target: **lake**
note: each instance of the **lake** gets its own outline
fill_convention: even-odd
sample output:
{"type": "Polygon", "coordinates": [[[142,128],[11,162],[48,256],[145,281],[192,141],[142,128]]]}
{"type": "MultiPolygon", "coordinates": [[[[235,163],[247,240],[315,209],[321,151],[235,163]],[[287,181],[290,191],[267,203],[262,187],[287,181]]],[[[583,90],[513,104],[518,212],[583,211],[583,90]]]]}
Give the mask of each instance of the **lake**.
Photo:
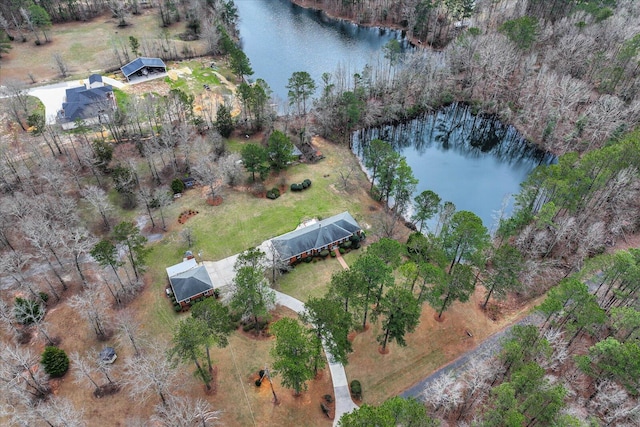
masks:
{"type": "MultiPolygon", "coordinates": [[[[504,199],[519,192],[519,185],[537,165],[555,161],[553,156],[535,149],[515,129],[492,118],[483,118],[472,115],[468,106],[452,105],[438,112],[401,125],[359,131],[354,134],[354,149],[376,137],[388,141],[405,157],[419,181],[418,192],[429,189],[439,194],[443,201],[453,201],[459,210],[470,210],[477,214],[489,230],[493,228],[495,211],[501,209],[504,199]]],[[[338,66],[347,67],[354,72],[375,61],[385,44],[395,38],[408,48],[400,32],[374,28],[361,27],[345,21],[328,19],[321,13],[301,8],[286,0],[236,0],[240,18],[239,28],[244,51],[250,59],[255,73],[251,78],[262,78],[267,82],[277,97],[286,101],[288,79],[294,71],[308,71],[319,87],[322,73],[335,71],[338,66]]]]}
{"type": "Polygon", "coordinates": [[[485,118],[472,114],[470,107],[458,104],[453,104],[433,114],[429,114],[404,124],[363,130],[354,133],[354,151],[362,160],[362,146],[377,138],[389,142],[407,161],[419,183],[416,194],[428,189],[434,191],[445,201],[452,201],[459,210],[469,210],[479,216],[490,231],[496,227],[495,213],[506,203],[506,214],[512,211],[512,195],[518,193],[520,184],[536,166],[555,162],[555,156],[538,149],[522,137],[514,128],[492,118],[485,118]]]}
{"type": "Polygon", "coordinates": [[[260,78],[267,81],[275,96],[286,102],[288,91],[286,87],[293,72],[304,71],[309,73],[320,90],[322,73],[333,73],[339,66],[351,70],[350,74],[361,71],[367,63],[374,63],[384,45],[396,38],[406,49],[410,44],[403,40],[400,32],[379,28],[370,28],[358,26],[347,21],[327,19],[322,13],[302,8],[286,0],[235,0],[239,15],[239,28],[243,50],[250,60],[254,73],[250,79],[260,78]]]}

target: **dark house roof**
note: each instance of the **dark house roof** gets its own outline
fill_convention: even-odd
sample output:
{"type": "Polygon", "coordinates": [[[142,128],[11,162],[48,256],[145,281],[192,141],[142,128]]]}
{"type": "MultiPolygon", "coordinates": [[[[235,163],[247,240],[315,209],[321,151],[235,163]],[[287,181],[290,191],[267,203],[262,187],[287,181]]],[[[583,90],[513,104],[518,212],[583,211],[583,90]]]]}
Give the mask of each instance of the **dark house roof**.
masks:
{"type": "Polygon", "coordinates": [[[313,250],[319,250],[324,247],[335,242],[348,238],[362,229],[348,211],[342,213],[293,231],[273,239],[272,244],[282,258],[289,259],[313,250]]]}
{"type": "Polygon", "coordinates": [[[89,76],[89,83],[90,85],[97,82],[103,82],[102,77],[101,75],[97,74],[91,74],[93,75],[89,76]]]}
{"type": "Polygon", "coordinates": [[[112,363],[115,359],[117,357],[115,349],[112,347],[106,347],[100,352],[99,357],[102,362],[108,363],[112,363]]]}
{"type": "Polygon", "coordinates": [[[85,119],[98,116],[100,110],[105,108],[105,102],[112,96],[113,90],[109,84],[101,87],[89,88],[83,86],[66,90],[66,102],[63,103],[62,108],[64,112],[64,120],[73,121],[77,119],[85,119]]]}
{"type": "Polygon", "coordinates": [[[177,274],[169,278],[174,294],[178,303],[186,301],[186,300],[197,296],[209,290],[213,290],[213,285],[209,276],[204,266],[199,266],[177,274]]]}
{"type": "Polygon", "coordinates": [[[139,71],[143,70],[144,68],[159,69],[166,71],[166,66],[164,62],[159,58],[155,58],[140,57],[121,67],[122,74],[128,79],[131,76],[139,71]]]}

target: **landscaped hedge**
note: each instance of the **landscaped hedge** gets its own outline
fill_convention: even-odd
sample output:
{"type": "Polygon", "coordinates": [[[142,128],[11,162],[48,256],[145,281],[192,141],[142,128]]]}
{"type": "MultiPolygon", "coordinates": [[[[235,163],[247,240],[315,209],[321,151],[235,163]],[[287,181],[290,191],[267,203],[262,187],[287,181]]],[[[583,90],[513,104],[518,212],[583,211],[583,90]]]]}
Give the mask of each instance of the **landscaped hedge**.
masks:
{"type": "Polygon", "coordinates": [[[311,185],[311,180],[307,179],[306,179],[301,183],[295,183],[291,184],[291,191],[302,191],[310,187],[311,185]]]}
{"type": "Polygon", "coordinates": [[[354,398],[358,399],[362,399],[362,390],[361,383],[357,380],[352,380],[350,384],[350,388],[351,394],[354,398]]]}

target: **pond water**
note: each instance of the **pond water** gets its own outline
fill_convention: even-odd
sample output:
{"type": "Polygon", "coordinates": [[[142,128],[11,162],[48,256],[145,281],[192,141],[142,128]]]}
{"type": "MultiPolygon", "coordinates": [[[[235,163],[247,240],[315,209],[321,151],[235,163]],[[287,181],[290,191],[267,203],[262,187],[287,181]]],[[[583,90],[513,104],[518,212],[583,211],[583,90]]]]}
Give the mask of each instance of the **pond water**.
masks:
{"type": "Polygon", "coordinates": [[[288,99],[286,86],[293,72],[304,71],[310,73],[320,91],[322,73],[334,73],[339,66],[351,71],[350,74],[361,71],[367,63],[374,64],[384,45],[395,38],[406,48],[409,43],[402,38],[401,32],[378,28],[370,28],[358,26],[347,21],[327,19],[322,13],[302,8],[293,4],[287,0],[235,0],[239,15],[239,28],[243,50],[250,60],[254,73],[252,79],[260,78],[266,81],[275,95],[282,101],[288,99]]]}
{"type": "MultiPolygon", "coordinates": [[[[469,108],[453,104],[439,112],[401,125],[359,131],[354,134],[354,149],[376,137],[390,142],[405,157],[419,181],[418,192],[428,189],[437,192],[444,201],[453,201],[459,210],[470,210],[477,214],[489,230],[493,228],[495,211],[500,210],[505,198],[518,192],[520,184],[537,165],[553,162],[554,157],[536,149],[526,142],[516,130],[493,119],[473,116],[469,108]]],[[[333,72],[340,66],[353,72],[360,71],[368,63],[375,63],[384,45],[395,38],[408,48],[400,32],[376,28],[360,27],[345,21],[327,19],[320,13],[295,6],[289,0],[236,0],[240,18],[239,28],[244,50],[250,60],[255,73],[252,78],[263,78],[280,100],[286,100],[288,79],[294,71],[308,71],[320,88],[322,72],[333,72]]]]}
{"type": "Polygon", "coordinates": [[[363,130],[354,133],[354,151],[362,160],[362,147],[376,138],[389,142],[407,161],[419,183],[416,194],[426,190],[433,190],[445,201],[452,201],[459,210],[469,210],[478,215],[489,230],[495,229],[496,222],[495,214],[506,202],[506,214],[512,211],[512,195],[518,193],[520,184],[537,165],[554,163],[555,156],[538,149],[527,141],[512,127],[491,118],[485,118],[472,114],[469,106],[453,104],[433,114],[429,114],[400,125],[363,130]]]}

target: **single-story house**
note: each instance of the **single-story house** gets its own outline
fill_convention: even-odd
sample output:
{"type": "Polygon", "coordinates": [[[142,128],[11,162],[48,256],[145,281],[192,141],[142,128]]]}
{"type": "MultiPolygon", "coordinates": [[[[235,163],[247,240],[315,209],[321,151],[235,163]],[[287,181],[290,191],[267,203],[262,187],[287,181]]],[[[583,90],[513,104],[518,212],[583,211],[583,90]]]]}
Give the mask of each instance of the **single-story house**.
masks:
{"type": "Polygon", "coordinates": [[[159,75],[168,72],[165,63],[159,58],[139,57],[120,68],[128,82],[136,78],[143,77],[147,78],[155,74],[159,75]]]}
{"type": "Polygon", "coordinates": [[[210,277],[205,267],[197,264],[195,258],[190,258],[179,264],[166,268],[167,273],[172,291],[177,303],[184,307],[189,306],[192,300],[205,296],[213,295],[214,288],[210,277]]]}
{"type": "Polygon", "coordinates": [[[353,217],[347,212],[342,213],[300,228],[270,240],[273,246],[283,260],[288,259],[290,263],[294,263],[298,260],[317,254],[324,250],[331,250],[337,247],[342,243],[347,241],[354,235],[362,236],[362,229],[353,217]]]}
{"type": "Polygon", "coordinates": [[[58,113],[58,121],[63,124],[63,128],[68,129],[74,127],[73,123],[77,120],[98,122],[100,117],[105,116],[108,109],[116,110],[117,106],[112,86],[103,83],[101,75],[94,74],[89,77],[84,86],[66,89],[62,108],[58,113]],[[71,124],[66,127],[65,124],[71,124]]]}

